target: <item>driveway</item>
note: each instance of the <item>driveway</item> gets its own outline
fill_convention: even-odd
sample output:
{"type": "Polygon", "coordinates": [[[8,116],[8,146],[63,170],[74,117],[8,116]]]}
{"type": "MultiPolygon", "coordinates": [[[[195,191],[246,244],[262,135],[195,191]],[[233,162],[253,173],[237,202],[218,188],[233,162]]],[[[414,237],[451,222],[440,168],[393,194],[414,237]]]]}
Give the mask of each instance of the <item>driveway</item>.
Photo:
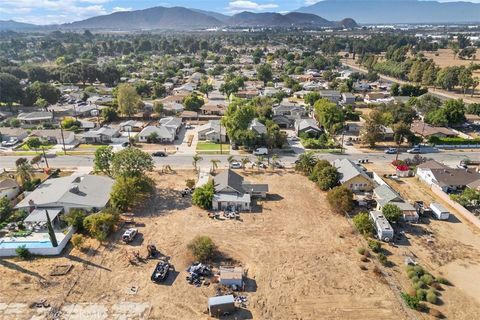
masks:
{"type": "Polygon", "coordinates": [[[282,130],[287,133],[287,141],[292,150],[296,153],[294,154],[301,154],[305,152],[305,149],[301,143],[300,139],[296,136],[296,134],[295,130],[282,130]]]}
{"type": "Polygon", "coordinates": [[[177,140],[175,140],[174,144],[177,148],[177,154],[193,155],[196,154],[196,149],[198,142],[198,131],[199,125],[192,125],[193,129],[185,129],[185,127],[182,127],[181,131],[177,140]],[[192,145],[188,146],[188,139],[190,135],[193,135],[193,139],[191,144],[192,145]]]}

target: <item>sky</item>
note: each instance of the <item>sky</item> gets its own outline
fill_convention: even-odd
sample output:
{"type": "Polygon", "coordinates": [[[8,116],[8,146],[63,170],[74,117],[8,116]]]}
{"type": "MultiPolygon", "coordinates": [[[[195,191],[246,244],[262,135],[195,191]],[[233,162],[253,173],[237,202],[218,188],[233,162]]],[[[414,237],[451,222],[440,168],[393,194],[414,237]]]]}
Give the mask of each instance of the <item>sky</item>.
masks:
{"type": "MultiPolygon", "coordinates": [[[[214,11],[226,14],[232,14],[243,11],[262,12],[287,12],[292,11],[306,5],[313,4],[319,0],[0,0],[0,20],[12,20],[43,25],[70,22],[81,20],[94,16],[109,14],[118,11],[127,11],[147,8],[157,6],[165,6],[167,7],[178,6],[214,11]]],[[[471,2],[480,2],[480,0],[471,0],[471,2]]],[[[440,0],[440,2],[446,2],[451,0],[440,0]]]]}

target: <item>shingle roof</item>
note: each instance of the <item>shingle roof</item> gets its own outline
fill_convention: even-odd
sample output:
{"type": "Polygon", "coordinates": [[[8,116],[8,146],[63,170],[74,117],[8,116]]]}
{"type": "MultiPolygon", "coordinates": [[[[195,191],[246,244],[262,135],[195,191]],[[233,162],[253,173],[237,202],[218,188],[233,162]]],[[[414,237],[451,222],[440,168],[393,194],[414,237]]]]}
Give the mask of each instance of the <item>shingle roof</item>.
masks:
{"type": "Polygon", "coordinates": [[[243,186],[243,184],[244,178],[230,169],[227,170],[222,172],[218,174],[214,177],[215,190],[221,191],[227,188],[228,187],[242,194],[245,192],[243,186]]]}
{"type": "Polygon", "coordinates": [[[441,187],[442,186],[458,186],[462,187],[474,182],[480,180],[480,173],[474,171],[470,169],[460,169],[444,168],[442,169],[430,169],[433,175],[441,187]]]}
{"type": "Polygon", "coordinates": [[[337,159],[332,162],[332,165],[337,168],[338,173],[339,171],[340,177],[340,181],[342,184],[348,181],[357,176],[361,176],[369,180],[371,180],[370,179],[366,173],[359,166],[348,159],[337,159]]]}

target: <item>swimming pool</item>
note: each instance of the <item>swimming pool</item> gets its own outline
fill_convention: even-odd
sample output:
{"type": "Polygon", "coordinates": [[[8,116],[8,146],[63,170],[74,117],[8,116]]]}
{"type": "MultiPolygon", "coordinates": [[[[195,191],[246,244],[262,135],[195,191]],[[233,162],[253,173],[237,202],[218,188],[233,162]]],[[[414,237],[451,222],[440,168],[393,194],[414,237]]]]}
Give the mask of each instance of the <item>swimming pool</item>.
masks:
{"type": "Polygon", "coordinates": [[[49,240],[45,240],[43,241],[0,241],[0,249],[4,248],[5,249],[15,249],[21,246],[25,246],[27,249],[38,248],[54,248],[49,240]]]}

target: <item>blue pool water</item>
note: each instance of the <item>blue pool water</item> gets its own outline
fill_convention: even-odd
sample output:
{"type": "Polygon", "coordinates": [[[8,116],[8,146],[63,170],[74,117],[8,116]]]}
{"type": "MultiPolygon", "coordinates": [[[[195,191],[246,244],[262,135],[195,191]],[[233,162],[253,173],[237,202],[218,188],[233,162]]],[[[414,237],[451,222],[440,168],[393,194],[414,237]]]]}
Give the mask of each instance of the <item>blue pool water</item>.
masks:
{"type": "Polygon", "coordinates": [[[11,242],[13,241],[8,241],[0,242],[0,250],[1,248],[10,249],[16,249],[17,247],[24,246],[29,249],[34,248],[51,248],[53,247],[50,241],[46,240],[47,241],[17,241],[11,242]]]}

